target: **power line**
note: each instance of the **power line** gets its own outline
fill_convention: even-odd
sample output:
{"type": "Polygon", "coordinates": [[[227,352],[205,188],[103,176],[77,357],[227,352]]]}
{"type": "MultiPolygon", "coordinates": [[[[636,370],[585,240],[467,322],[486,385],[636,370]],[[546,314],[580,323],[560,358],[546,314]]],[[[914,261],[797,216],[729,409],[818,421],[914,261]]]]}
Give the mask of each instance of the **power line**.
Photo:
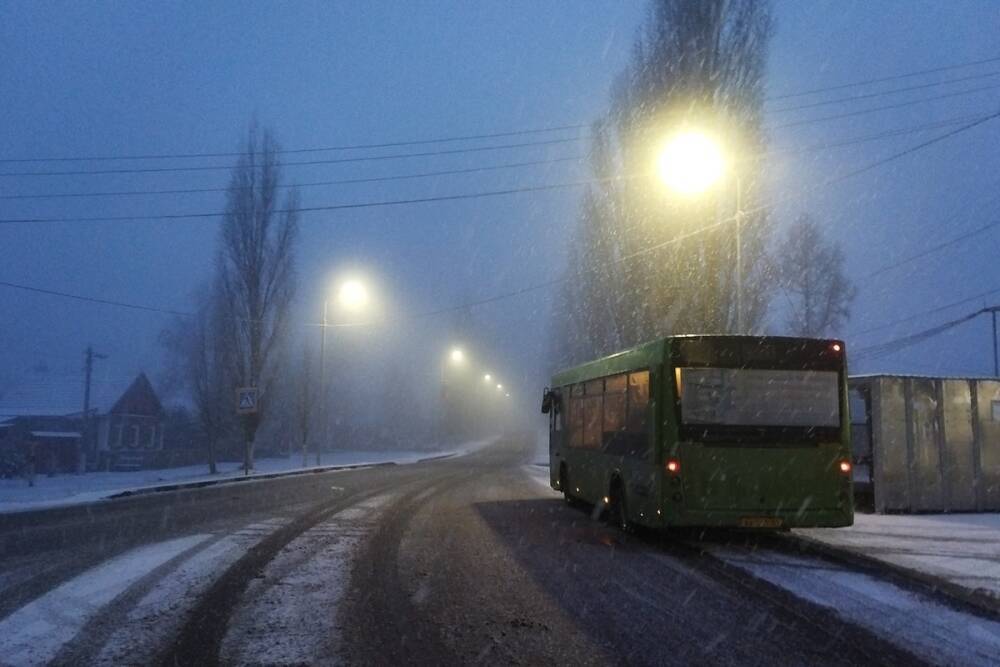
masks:
{"type": "MultiPolygon", "coordinates": [[[[431,171],[381,176],[282,184],[275,186],[282,189],[316,187],[386,182],[494,171],[552,164],[578,162],[585,159],[584,154],[565,157],[488,165],[467,168],[431,171]]],[[[795,154],[824,151],[937,128],[983,118],[981,115],[966,115],[848,139],[843,141],[795,148],[779,148],[769,149],[753,158],[766,154],[783,153],[795,154]]],[[[165,195],[186,194],[217,193],[248,189],[237,187],[213,187],[209,188],[194,188],[58,193],[40,194],[18,194],[0,195],[0,200],[25,200],[165,195]]]]}
{"type": "MultiPolygon", "coordinates": [[[[351,144],[276,150],[276,154],[294,154],[386,148],[449,143],[467,141],[514,137],[587,128],[588,124],[571,124],[552,127],[477,134],[375,143],[351,144]]],[[[158,159],[183,159],[213,157],[238,157],[246,152],[190,152],[188,153],[168,153],[137,155],[71,156],[61,156],[42,158],[0,158],[0,163],[74,162],[79,161],[147,160],[158,159]]]]}
{"type": "MultiPolygon", "coordinates": [[[[374,156],[358,156],[317,160],[283,162],[280,166],[309,166],[379,161],[462,154],[571,143],[582,141],[583,137],[574,137],[446,150],[414,152],[374,156]]],[[[19,172],[0,172],[0,178],[130,174],[176,173],[232,170],[232,165],[197,165],[181,167],[159,167],[19,172]]],[[[768,126],[768,130],[781,129],[796,126],[817,123],[914,105],[932,101],[977,93],[1000,88],[1000,84],[960,91],[862,110],[768,126]]]]}
{"type": "MultiPolygon", "coordinates": [[[[563,189],[584,186],[612,179],[590,179],[586,180],[534,186],[525,186],[498,190],[393,200],[373,201],[292,208],[274,209],[273,213],[305,213],[395,206],[466,200],[563,189]]],[[[182,214],[142,215],[54,218],[36,218],[0,219],[0,224],[53,223],[127,222],[156,221],[214,218],[226,215],[225,211],[212,211],[182,214]]]]}
{"type": "Polygon", "coordinates": [[[21,284],[4,281],[0,281],[0,286],[18,290],[48,295],[85,302],[150,312],[154,312],[186,317],[194,315],[192,313],[127,302],[87,296],[21,284]]]}
{"type": "Polygon", "coordinates": [[[990,309],[984,308],[964,316],[924,330],[875,345],[859,349],[853,353],[853,357],[865,359],[883,357],[937,336],[990,311],[990,309]]]}
{"type": "Polygon", "coordinates": [[[1000,111],[978,119],[951,131],[915,145],[904,150],[869,164],[859,169],[843,175],[832,181],[835,183],[861,174],[940,142],[981,125],[1000,116],[1000,111]]]}
{"type": "MultiPolygon", "coordinates": [[[[276,209],[274,213],[302,213],[406,205],[482,198],[578,187],[622,179],[612,178],[602,178],[536,186],[528,186],[481,192],[395,200],[361,202],[281,209],[276,209]]],[[[113,222],[129,222],[213,218],[225,215],[224,210],[182,214],[143,215],[54,218],[36,218],[0,219],[0,224],[113,222]]],[[[1000,116],[999,111],[951,131],[928,140],[823,183],[824,187],[861,174],[971,129],[1000,116]]],[[[743,211],[744,215],[757,211],[743,211]]]]}
{"type": "MultiPolygon", "coordinates": [[[[353,163],[474,153],[529,147],[564,144],[582,141],[581,137],[574,137],[487,146],[444,150],[402,153],[374,156],[359,156],[318,160],[297,161],[280,163],[280,167],[353,163]]],[[[13,172],[0,172],[0,177],[35,177],[120,174],[196,172],[209,171],[231,171],[234,165],[198,165],[182,167],[156,167],[55,171],[13,172]]]]}
{"type": "Polygon", "coordinates": [[[867,109],[841,113],[828,116],[806,119],[768,126],[767,130],[773,130],[812,124],[841,119],[912,106],[928,102],[957,97],[993,90],[1000,89],[1000,84],[985,86],[902,102],[867,109]]]}
{"type": "Polygon", "coordinates": [[[914,314],[863,330],[849,334],[849,337],[856,337],[877,331],[884,330],[902,324],[907,323],[925,316],[935,314],[965,304],[981,300],[1000,294],[1000,287],[998,287],[981,293],[952,302],[943,305],[935,308],[919,312],[914,314]]]}
{"type": "Polygon", "coordinates": [[[1000,56],[986,59],[961,63],[929,69],[914,71],[895,75],[852,82],[844,84],[767,97],[767,101],[773,101],[835,91],[853,87],[857,87],[892,81],[952,70],[1000,61],[1000,56]]]}
{"type": "Polygon", "coordinates": [[[864,276],[865,281],[898,268],[907,264],[958,244],[964,241],[979,235],[985,232],[1000,226],[1000,219],[987,224],[953,238],[949,240],[933,246],[905,258],[884,266],[864,276]]]}
{"type": "MultiPolygon", "coordinates": [[[[26,291],[94,303],[160,313],[189,317],[191,313],[125,302],[90,297],[4,281],[0,281],[0,286],[26,291]]],[[[425,312],[417,315],[414,319],[423,318],[511,298],[550,287],[567,281],[568,277],[561,277],[529,285],[519,289],[478,300],[425,312]]],[[[735,221],[738,216],[734,215],[699,229],[616,259],[611,264],[623,263],[735,221]]],[[[849,176],[863,173],[869,169],[909,154],[974,126],[974,124],[923,143],[838,178],[827,181],[824,186],[837,182],[849,176]]],[[[746,211],[741,211],[738,215],[749,215],[767,208],[771,205],[761,205],[746,211]]],[[[331,326],[364,326],[366,322],[359,325],[328,325],[331,326]]],[[[541,186],[535,190],[547,188],[551,186],[541,186]]]]}
{"type": "MultiPolygon", "coordinates": [[[[577,122],[547,127],[416,139],[361,143],[355,143],[277,150],[277,154],[304,154],[325,152],[390,148],[423,145],[429,145],[534,135],[555,132],[586,129],[591,124],[577,122]]],[[[138,160],[237,157],[244,153],[237,151],[218,151],[210,152],[154,153],[144,154],[0,158],[0,164],[19,164],[50,162],[119,161],[138,160]]],[[[832,86],[765,97],[765,101],[775,101],[898,80],[981,65],[1000,61],[1000,56],[934,68],[914,71],[832,86]]],[[[893,94],[899,90],[873,94],[893,94]]],[[[966,77],[951,81],[967,80],[975,77],[966,77]]]]}
{"type": "MultiPolygon", "coordinates": [[[[369,177],[286,184],[276,184],[276,188],[286,189],[396,181],[452,175],[466,174],[569,162],[580,162],[585,156],[577,155],[565,157],[489,165],[468,168],[444,170],[375,177],[369,177]]],[[[226,187],[153,190],[110,191],[90,193],[64,193],[29,195],[0,195],[1,200],[76,198],[123,196],[160,195],[214,193],[249,190],[247,188],[230,186],[226,187]]]]}
{"type": "Polygon", "coordinates": [[[931,129],[950,126],[984,118],[989,114],[984,111],[979,114],[958,116],[887,131],[850,138],[840,141],[808,145],[795,148],[779,146],[765,150],[763,154],[796,154],[828,151],[834,149],[920,132],[931,129]]]}
{"type": "Polygon", "coordinates": [[[819,101],[800,105],[779,108],[770,110],[770,113],[782,113],[824,106],[873,98],[953,84],[961,82],[993,77],[1000,75],[1000,71],[992,71],[990,72],[920,84],[883,91],[819,101]]]}

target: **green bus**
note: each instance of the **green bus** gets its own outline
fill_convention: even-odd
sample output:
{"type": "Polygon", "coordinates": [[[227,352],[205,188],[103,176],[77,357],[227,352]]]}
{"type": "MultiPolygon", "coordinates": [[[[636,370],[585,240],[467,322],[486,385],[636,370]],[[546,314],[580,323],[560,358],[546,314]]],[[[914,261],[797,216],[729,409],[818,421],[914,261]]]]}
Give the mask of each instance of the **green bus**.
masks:
{"type": "Polygon", "coordinates": [[[783,529],[794,527],[839,527],[853,524],[853,500],[844,342],[836,340],[722,335],[694,335],[663,338],[555,374],[543,397],[542,412],[549,415],[550,484],[570,501],[593,504],[624,529],[638,525],[649,527],[702,526],[783,529]]]}

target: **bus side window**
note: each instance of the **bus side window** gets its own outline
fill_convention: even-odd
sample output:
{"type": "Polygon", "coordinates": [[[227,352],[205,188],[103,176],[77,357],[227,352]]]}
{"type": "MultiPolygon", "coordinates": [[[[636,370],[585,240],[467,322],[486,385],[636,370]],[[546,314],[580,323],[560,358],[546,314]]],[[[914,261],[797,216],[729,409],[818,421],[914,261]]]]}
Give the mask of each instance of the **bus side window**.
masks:
{"type": "Polygon", "coordinates": [[[628,374],[628,412],[626,425],[628,446],[625,456],[646,459],[650,458],[649,427],[649,370],[628,374]]]}
{"type": "Polygon", "coordinates": [[[563,429],[564,410],[563,401],[563,396],[568,395],[568,387],[553,390],[554,398],[552,405],[552,430],[560,433],[563,429]]]}
{"type": "Polygon", "coordinates": [[[609,454],[622,455],[622,434],[625,428],[626,420],[626,402],[627,378],[624,374],[609,377],[605,379],[605,387],[603,413],[602,440],[602,446],[609,454]]]}
{"type": "Polygon", "coordinates": [[[567,404],[568,446],[578,448],[583,446],[583,407],[582,403],[583,399],[583,384],[579,384],[570,386],[569,397],[567,404]]]}
{"type": "Polygon", "coordinates": [[[598,449],[601,445],[603,390],[603,379],[588,381],[585,386],[585,396],[582,400],[584,405],[583,416],[583,447],[591,449],[598,449]]]}

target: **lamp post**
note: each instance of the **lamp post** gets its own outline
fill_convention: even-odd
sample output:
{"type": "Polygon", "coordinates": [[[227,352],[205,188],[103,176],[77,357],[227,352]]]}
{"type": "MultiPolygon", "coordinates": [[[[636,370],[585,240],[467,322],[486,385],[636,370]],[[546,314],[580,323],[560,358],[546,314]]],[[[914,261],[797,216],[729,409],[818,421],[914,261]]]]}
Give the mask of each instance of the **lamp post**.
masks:
{"type": "MultiPolygon", "coordinates": [[[[369,299],[368,290],[364,283],[357,279],[348,279],[341,283],[337,291],[337,302],[344,311],[355,313],[359,313],[367,306],[369,299]]],[[[321,339],[319,381],[320,392],[324,403],[328,400],[328,388],[326,382],[326,341],[327,335],[330,299],[328,297],[324,299],[321,339]]],[[[324,414],[323,425],[323,437],[324,443],[328,442],[329,436],[329,416],[324,414]]],[[[316,447],[316,466],[320,465],[321,454],[320,447],[316,447]]]]}
{"type": "Polygon", "coordinates": [[[466,363],[466,355],[462,348],[456,346],[451,348],[441,366],[442,403],[441,408],[441,438],[446,438],[458,429],[458,423],[459,411],[453,399],[453,393],[448,391],[448,369],[449,365],[457,369],[466,363]]]}
{"type": "MultiPolygon", "coordinates": [[[[684,131],[673,136],[665,144],[658,157],[657,167],[661,180],[672,190],[687,197],[697,196],[716,184],[723,177],[726,162],[720,145],[708,135],[695,131],[684,131]]],[[[735,195],[735,268],[737,333],[744,333],[743,297],[742,234],[742,185],[738,172],[734,175],[735,195]]],[[[717,207],[718,213],[721,219],[721,207],[717,207]]]]}

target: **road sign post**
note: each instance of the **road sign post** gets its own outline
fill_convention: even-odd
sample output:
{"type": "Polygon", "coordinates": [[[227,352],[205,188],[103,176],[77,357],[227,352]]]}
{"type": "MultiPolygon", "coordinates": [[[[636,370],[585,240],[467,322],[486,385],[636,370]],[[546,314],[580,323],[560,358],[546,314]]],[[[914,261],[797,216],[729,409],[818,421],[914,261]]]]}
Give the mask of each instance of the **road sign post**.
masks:
{"type": "Polygon", "coordinates": [[[244,475],[248,476],[251,465],[250,450],[259,421],[259,392],[257,387],[241,387],[236,389],[236,414],[242,417],[245,437],[244,475]]]}

